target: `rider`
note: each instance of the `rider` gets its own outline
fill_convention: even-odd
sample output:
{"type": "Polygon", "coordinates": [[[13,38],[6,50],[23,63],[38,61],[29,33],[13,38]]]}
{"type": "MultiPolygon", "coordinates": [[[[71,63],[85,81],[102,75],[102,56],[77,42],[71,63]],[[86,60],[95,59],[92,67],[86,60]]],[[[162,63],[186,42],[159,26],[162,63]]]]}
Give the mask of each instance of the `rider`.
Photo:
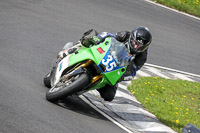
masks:
{"type": "MultiPolygon", "coordinates": [[[[147,59],[147,51],[150,44],[152,40],[152,36],[148,28],[146,27],[141,27],[143,26],[135,28],[132,32],[126,31],[122,31],[114,34],[106,32],[103,32],[99,34],[94,30],[92,29],[84,33],[84,34],[80,40],[82,45],[86,47],[88,47],[92,46],[92,44],[96,45],[103,41],[108,37],[113,37],[120,42],[122,42],[126,47],[130,55],[135,58],[131,58],[130,64],[128,65],[126,73],[123,75],[120,81],[124,80],[127,76],[135,76],[137,71],[143,66],[147,59]],[[94,39],[94,37],[96,37],[99,39],[94,39]]],[[[116,92],[117,88],[117,84],[116,84],[113,86],[107,85],[102,88],[96,90],[100,93],[100,94],[102,98],[106,101],[111,101],[114,99],[116,92]]]]}

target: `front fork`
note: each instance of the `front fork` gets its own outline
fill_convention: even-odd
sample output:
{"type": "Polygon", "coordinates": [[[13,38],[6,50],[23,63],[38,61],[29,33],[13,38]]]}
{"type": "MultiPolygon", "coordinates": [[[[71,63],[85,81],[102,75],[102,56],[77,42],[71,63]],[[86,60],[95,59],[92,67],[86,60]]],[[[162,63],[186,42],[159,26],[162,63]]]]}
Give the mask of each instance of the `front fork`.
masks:
{"type": "MultiPolygon", "coordinates": [[[[62,78],[62,80],[66,80],[73,76],[80,74],[85,72],[85,68],[93,63],[93,61],[91,60],[89,60],[84,63],[78,66],[74,66],[76,67],[70,71],[67,72],[62,78]]],[[[94,83],[103,77],[101,74],[93,77],[92,76],[91,83],[92,84],[94,83]]]]}
{"type": "MultiPolygon", "coordinates": [[[[76,68],[74,69],[76,70],[80,68],[80,67],[84,68],[88,66],[92,63],[94,62],[92,60],[88,60],[88,61],[82,64],[76,68]]],[[[92,77],[92,79],[91,83],[93,84],[94,83],[103,77],[101,74],[99,75],[98,75],[94,77],[92,77]]]]}

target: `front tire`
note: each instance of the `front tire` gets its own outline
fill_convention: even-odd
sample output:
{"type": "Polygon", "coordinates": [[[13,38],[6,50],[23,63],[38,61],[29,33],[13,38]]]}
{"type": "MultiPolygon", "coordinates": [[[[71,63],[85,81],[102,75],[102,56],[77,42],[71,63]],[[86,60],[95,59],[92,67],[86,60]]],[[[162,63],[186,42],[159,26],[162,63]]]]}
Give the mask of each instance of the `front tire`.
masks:
{"type": "Polygon", "coordinates": [[[73,94],[87,86],[90,82],[89,78],[88,78],[87,74],[84,73],[84,74],[77,75],[71,78],[75,79],[74,80],[74,81],[71,79],[68,80],[67,83],[66,83],[62,85],[58,85],[61,84],[60,82],[55,86],[50,89],[46,94],[46,99],[51,102],[55,102],[59,100],[61,100],[73,94]]]}
{"type": "Polygon", "coordinates": [[[44,78],[43,80],[44,84],[47,88],[51,88],[51,80],[50,82],[51,78],[51,73],[48,73],[44,78]]]}

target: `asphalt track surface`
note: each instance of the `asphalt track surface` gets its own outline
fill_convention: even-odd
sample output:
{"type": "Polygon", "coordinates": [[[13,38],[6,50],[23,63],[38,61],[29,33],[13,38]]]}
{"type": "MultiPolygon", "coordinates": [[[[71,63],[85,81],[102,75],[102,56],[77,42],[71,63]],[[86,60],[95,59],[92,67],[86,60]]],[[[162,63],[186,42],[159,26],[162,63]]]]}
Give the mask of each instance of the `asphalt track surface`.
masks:
{"type": "Polygon", "coordinates": [[[82,35],[87,29],[94,28],[99,32],[104,31],[115,32],[132,29],[137,26],[144,25],[148,27],[152,31],[153,37],[152,45],[149,49],[148,63],[159,65],[197,74],[200,74],[199,65],[200,67],[200,21],[168,10],[148,3],[142,0],[0,0],[0,62],[1,60],[0,70],[0,132],[11,133],[43,133],[47,132],[52,133],[74,132],[89,133],[122,133],[124,131],[105,118],[77,97],[65,99],[65,108],[45,101],[45,94],[47,90],[43,84],[43,78],[50,68],[52,60],[65,43],[69,41],[78,41],[82,35]]]}

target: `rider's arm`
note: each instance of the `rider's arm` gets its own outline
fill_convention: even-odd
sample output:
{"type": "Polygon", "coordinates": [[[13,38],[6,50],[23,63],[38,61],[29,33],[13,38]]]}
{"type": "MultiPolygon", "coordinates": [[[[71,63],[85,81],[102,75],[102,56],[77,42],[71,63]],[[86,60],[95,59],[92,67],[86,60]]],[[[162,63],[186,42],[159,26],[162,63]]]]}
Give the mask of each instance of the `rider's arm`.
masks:
{"type": "Polygon", "coordinates": [[[123,77],[131,76],[135,76],[136,75],[136,71],[140,70],[139,69],[135,63],[133,59],[128,66],[125,73],[124,73],[123,77]]]}
{"type": "Polygon", "coordinates": [[[124,42],[128,41],[130,34],[130,32],[126,31],[120,31],[122,32],[118,32],[114,35],[116,35],[116,39],[120,42],[124,42]]]}
{"type": "Polygon", "coordinates": [[[101,33],[97,36],[99,39],[98,43],[100,43],[104,41],[107,37],[112,37],[116,38],[116,35],[112,33],[104,32],[101,33]]]}
{"type": "Polygon", "coordinates": [[[136,55],[134,61],[135,64],[138,68],[139,69],[142,67],[147,60],[148,49],[146,50],[145,51],[141,53],[136,55]]]}
{"type": "Polygon", "coordinates": [[[147,59],[147,50],[145,50],[145,51],[141,53],[136,55],[134,59],[131,61],[130,62],[130,63],[127,69],[127,73],[130,74],[126,76],[135,76],[137,71],[143,66],[147,59]]]}
{"type": "Polygon", "coordinates": [[[126,42],[128,40],[130,33],[131,32],[125,31],[120,31],[122,32],[118,32],[114,34],[112,33],[104,32],[100,33],[97,37],[101,40],[99,41],[102,42],[106,39],[105,38],[109,37],[113,37],[117,40],[121,42],[126,42]]]}
{"type": "Polygon", "coordinates": [[[137,71],[140,70],[141,67],[143,66],[147,59],[147,50],[145,50],[145,51],[141,53],[136,55],[134,59],[130,61],[130,63],[127,68],[126,71],[127,72],[123,75],[122,80],[129,80],[133,78],[129,78],[135,76],[137,71]]]}
{"type": "Polygon", "coordinates": [[[100,33],[97,37],[101,40],[102,40],[108,37],[112,37],[116,38],[116,35],[112,33],[104,32],[100,33]]]}

